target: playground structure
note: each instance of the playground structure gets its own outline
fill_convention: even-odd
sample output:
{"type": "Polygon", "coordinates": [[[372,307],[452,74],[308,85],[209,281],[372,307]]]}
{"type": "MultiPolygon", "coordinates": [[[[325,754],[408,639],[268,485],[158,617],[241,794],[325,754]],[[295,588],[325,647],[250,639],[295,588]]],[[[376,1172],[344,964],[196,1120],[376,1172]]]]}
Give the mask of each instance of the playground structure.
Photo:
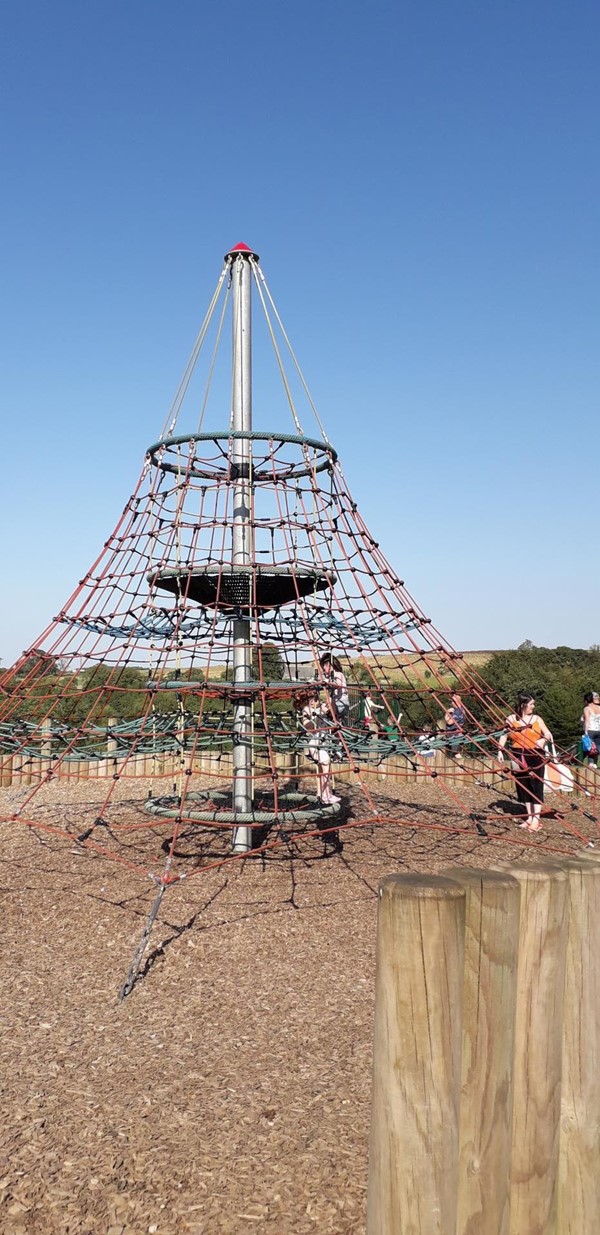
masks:
{"type": "MultiPolygon", "coordinates": [[[[0,818],[50,832],[85,851],[116,860],[152,881],[156,892],[141,950],[167,887],[216,863],[270,853],[318,834],[328,850],[339,851],[344,828],[383,823],[376,788],[409,779],[436,782],[464,828],[482,835],[494,827],[494,809],[475,808],[464,790],[473,783],[497,796],[500,775],[495,759],[506,707],[443,639],[410,595],[364,524],[301,374],[255,252],[240,243],[228,255],[162,434],[147,450],[139,482],[99,556],[56,618],[0,681],[0,779],[8,794],[0,818]],[[258,300],[291,422],[287,432],[262,427],[263,404],[275,398],[267,384],[257,428],[252,304],[258,300]],[[462,692],[466,723],[459,733],[445,734],[442,721],[452,689],[462,692]],[[348,691],[348,706],[338,707],[340,688],[323,669],[327,654],[339,663],[348,691]],[[84,780],[95,788],[77,810],[64,810],[71,784],[84,780]],[[199,409],[198,424],[189,433],[176,432],[185,397],[199,409]],[[221,378],[222,337],[230,310],[232,343],[227,378],[221,378]],[[376,698],[377,720],[367,728],[363,712],[367,695],[376,698]],[[310,436],[303,431],[300,402],[318,426],[310,436]],[[305,710],[310,699],[318,709],[319,722],[307,724],[305,710]],[[205,363],[204,384],[192,397],[201,357],[205,363]],[[204,424],[215,402],[220,408],[217,428],[204,424]],[[334,771],[338,793],[325,795],[323,787],[334,771]]],[[[596,829],[595,784],[589,797],[560,804],[565,828],[587,845],[596,829]]],[[[398,807],[392,822],[413,828],[416,820],[398,807]]],[[[129,990],[142,957],[139,951],[123,991],[129,990]]]]}

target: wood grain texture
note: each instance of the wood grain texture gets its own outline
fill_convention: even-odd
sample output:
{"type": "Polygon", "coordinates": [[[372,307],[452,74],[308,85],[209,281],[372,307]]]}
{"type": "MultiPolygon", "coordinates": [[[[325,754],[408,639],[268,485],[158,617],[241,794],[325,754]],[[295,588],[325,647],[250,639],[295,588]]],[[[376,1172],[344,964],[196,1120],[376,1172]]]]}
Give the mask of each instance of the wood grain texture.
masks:
{"type": "Polygon", "coordinates": [[[510,1211],[510,1176],[513,1098],[513,1070],[519,934],[520,883],[507,873],[454,867],[446,872],[466,889],[466,902],[461,1115],[457,1226],[457,1235],[508,1235],[510,1211]]]}
{"type": "Polygon", "coordinates": [[[587,853],[564,864],[569,882],[569,916],[566,966],[558,1210],[558,1235],[596,1235],[600,1230],[600,869],[600,858],[587,853]]]}
{"type": "Polygon", "coordinates": [[[455,1235],[458,1166],[461,1059],[461,1009],[463,980],[465,892],[455,882],[436,876],[400,875],[383,879],[379,890],[374,1045],[373,1097],[367,1213],[367,1235],[455,1235]]]}
{"type": "Polygon", "coordinates": [[[510,1235],[557,1235],[557,1214],[563,1022],[568,902],[568,879],[565,871],[549,863],[534,866],[514,864],[509,868],[521,886],[520,935],[515,1046],[510,1235]]]}

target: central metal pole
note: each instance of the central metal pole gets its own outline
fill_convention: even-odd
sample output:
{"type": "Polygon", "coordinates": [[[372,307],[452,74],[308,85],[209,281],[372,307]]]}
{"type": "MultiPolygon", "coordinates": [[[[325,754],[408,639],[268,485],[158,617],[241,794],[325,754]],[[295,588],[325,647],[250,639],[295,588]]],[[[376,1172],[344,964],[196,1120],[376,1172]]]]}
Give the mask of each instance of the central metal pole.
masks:
{"type": "MultiPolygon", "coordinates": [[[[252,430],[251,270],[249,256],[239,253],[234,257],[232,274],[233,296],[233,371],[232,416],[234,430],[241,433],[252,430]]],[[[252,603],[252,452],[250,438],[233,438],[231,459],[234,488],[232,531],[232,570],[243,575],[241,592],[245,593],[244,579],[248,583],[248,604],[252,603]]],[[[252,809],[252,699],[234,701],[233,734],[233,810],[235,815],[248,815],[252,809]]],[[[233,683],[248,683],[252,677],[252,659],[250,607],[247,618],[236,617],[233,621],[233,683]]],[[[252,829],[242,823],[233,829],[233,852],[247,852],[252,846],[252,829]]]]}

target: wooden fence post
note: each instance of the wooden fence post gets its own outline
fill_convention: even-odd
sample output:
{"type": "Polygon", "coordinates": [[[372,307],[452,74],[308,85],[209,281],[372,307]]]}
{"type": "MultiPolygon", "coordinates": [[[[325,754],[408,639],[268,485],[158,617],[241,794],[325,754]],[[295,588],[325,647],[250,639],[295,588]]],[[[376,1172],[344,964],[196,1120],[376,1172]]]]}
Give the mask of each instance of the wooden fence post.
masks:
{"type": "Polygon", "coordinates": [[[10,755],[6,755],[2,758],[1,767],[0,787],[8,787],[12,784],[13,774],[13,757],[10,755]]]}
{"type": "Polygon", "coordinates": [[[52,722],[50,718],[46,718],[42,721],[41,728],[42,739],[41,742],[40,775],[40,780],[44,778],[51,769],[52,759],[52,722]]]}
{"type": "Polygon", "coordinates": [[[465,892],[458,884],[444,877],[411,874],[386,877],[379,886],[372,1120],[370,1141],[367,1234],[375,1235],[455,1235],[458,1167],[461,1058],[461,1014],[464,950],[465,892]]]}
{"type": "MultiPolygon", "coordinates": [[[[106,747],[106,758],[101,761],[101,770],[99,774],[109,778],[116,769],[116,761],[117,743],[116,739],[107,736],[106,747]]],[[[117,717],[107,717],[107,732],[111,731],[117,723],[117,717]]]]}
{"type": "Polygon", "coordinates": [[[463,1039],[457,1231],[461,1235],[509,1235],[510,1191],[514,1052],[520,908],[520,885],[509,873],[486,870],[454,868],[443,872],[464,887],[466,895],[465,957],[463,1011],[463,1039]]]}
{"type": "Polygon", "coordinates": [[[570,901],[566,968],[558,1211],[558,1235],[596,1235],[600,1230],[600,951],[600,857],[587,852],[565,863],[569,883],[570,901]]]}
{"type": "Polygon", "coordinates": [[[557,1209],[563,1022],[568,900],[568,881],[566,872],[549,863],[531,866],[524,863],[511,864],[508,869],[521,885],[520,937],[515,1046],[510,1235],[557,1235],[557,1209]]]}

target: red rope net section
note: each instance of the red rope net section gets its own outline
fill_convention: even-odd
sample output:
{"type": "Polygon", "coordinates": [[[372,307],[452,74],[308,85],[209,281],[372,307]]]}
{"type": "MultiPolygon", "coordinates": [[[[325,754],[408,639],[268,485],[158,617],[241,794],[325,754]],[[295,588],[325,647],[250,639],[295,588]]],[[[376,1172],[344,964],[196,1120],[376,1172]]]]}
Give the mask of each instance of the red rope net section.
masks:
{"type": "Polygon", "coordinates": [[[111,537],[56,619],[0,681],[1,820],[21,823],[113,860],[164,885],[249,856],[229,851],[234,820],[232,773],[235,707],[245,699],[251,722],[251,853],[265,856],[352,836],[357,828],[395,830],[410,859],[410,839],[416,829],[475,837],[497,848],[530,845],[558,853],[594,842],[598,830],[597,793],[591,776],[571,794],[547,793],[545,808],[561,826],[551,837],[528,839],[517,833],[516,772],[496,760],[508,706],[438,633],[388,562],[358,513],[332,447],[300,435],[253,434],[250,510],[247,515],[252,557],[244,571],[233,566],[231,548],[236,479],[231,436],[225,432],[167,439],[151,455],[111,537]],[[241,619],[247,623],[249,680],[233,680],[233,627],[241,619]],[[459,724],[447,720],[456,692],[461,696],[459,724]]]}

